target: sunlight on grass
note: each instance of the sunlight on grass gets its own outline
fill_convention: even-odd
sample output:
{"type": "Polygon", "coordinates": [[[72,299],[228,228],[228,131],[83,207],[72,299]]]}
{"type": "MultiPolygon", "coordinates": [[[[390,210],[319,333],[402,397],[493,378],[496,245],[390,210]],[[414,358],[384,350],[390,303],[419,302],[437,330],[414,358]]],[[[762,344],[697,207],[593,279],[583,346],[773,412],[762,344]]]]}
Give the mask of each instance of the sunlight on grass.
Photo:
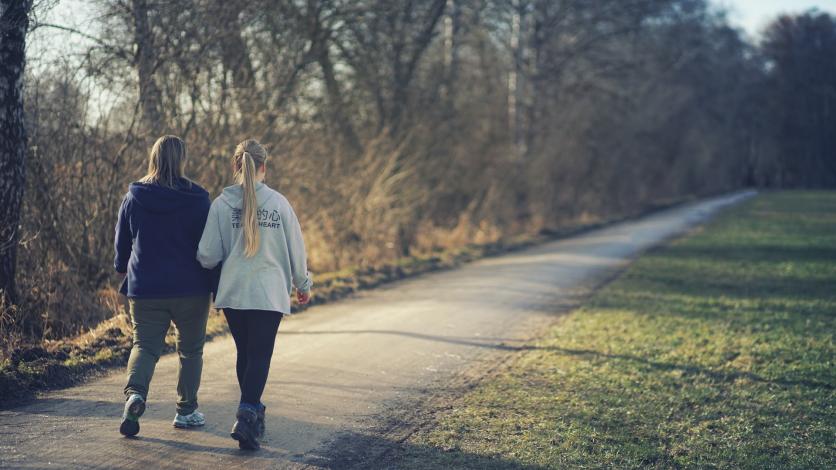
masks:
{"type": "Polygon", "coordinates": [[[763,195],[723,215],[705,229],[640,258],[619,279],[594,295],[585,306],[564,318],[533,350],[522,352],[505,371],[469,392],[453,409],[439,417],[435,427],[412,437],[413,449],[433,448],[437,451],[410,450],[404,458],[403,466],[426,468],[437,466],[473,467],[465,456],[495,456],[525,467],[568,468],[634,467],[825,468],[836,462],[836,411],[836,373],[834,337],[836,316],[836,192],[787,192],[763,195]]]}

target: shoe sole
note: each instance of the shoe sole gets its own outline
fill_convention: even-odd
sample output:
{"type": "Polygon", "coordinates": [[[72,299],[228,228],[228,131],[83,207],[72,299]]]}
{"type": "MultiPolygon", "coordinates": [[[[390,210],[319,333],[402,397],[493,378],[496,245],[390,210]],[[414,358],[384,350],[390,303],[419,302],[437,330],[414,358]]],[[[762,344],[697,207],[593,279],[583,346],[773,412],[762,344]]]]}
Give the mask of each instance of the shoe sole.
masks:
{"type": "Polygon", "coordinates": [[[261,447],[257,440],[249,429],[245,429],[245,427],[236,422],[230,435],[234,439],[239,442],[239,448],[246,450],[257,450],[261,447]]]}
{"type": "Polygon", "coordinates": [[[175,421],[174,423],[173,421],[173,427],[180,429],[188,429],[192,428],[201,427],[205,425],[205,421],[204,423],[195,424],[181,423],[175,421]]]}
{"type": "Polygon", "coordinates": [[[125,436],[130,437],[134,436],[139,433],[140,427],[138,419],[145,412],[145,402],[142,400],[135,400],[128,408],[128,415],[136,416],[136,419],[129,419],[127,416],[123,417],[120,427],[120,433],[125,436]]]}

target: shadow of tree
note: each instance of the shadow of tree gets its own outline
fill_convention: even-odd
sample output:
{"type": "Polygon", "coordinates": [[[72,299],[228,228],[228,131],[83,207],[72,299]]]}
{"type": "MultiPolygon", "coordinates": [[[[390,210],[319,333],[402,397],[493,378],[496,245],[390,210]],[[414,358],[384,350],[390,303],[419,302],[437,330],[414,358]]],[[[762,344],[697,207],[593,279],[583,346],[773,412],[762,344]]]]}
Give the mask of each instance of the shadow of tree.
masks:
{"type": "Polygon", "coordinates": [[[664,290],[688,295],[696,293],[703,297],[718,296],[741,299],[768,299],[833,298],[833,279],[829,276],[813,276],[806,270],[787,269],[788,266],[807,266],[819,262],[829,263],[836,262],[836,249],[814,244],[808,246],[755,243],[725,241],[721,243],[705,244],[693,243],[669,245],[652,253],[652,257],[659,267],[655,269],[632,270],[624,278],[631,282],[647,283],[664,287],[664,290]],[[745,276],[748,288],[741,288],[739,276],[745,276]],[[694,275],[700,276],[699,282],[694,282],[694,275]],[[693,268],[682,269],[683,265],[691,267],[693,262],[693,268]]]}
{"type": "Polygon", "coordinates": [[[655,255],[673,258],[698,258],[702,260],[725,261],[746,261],[755,260],[773,262],[802,262],[836,260],[836,248],[817,246],[802,246],[767,244],[759,244],[755,245],[738,243],[728,243],[721,245],[706,245],[690,244],[670,245],[655,255]]]}
{"type": "Polygon", "coordinates": [[[718,381],[732,381],[742,378],[758,382],[787,386],[793,386],[798,385],[812,388],[835,389],[834,385],[826,382],[803,379],[798,380],[788,379],[769,379],[753,373],[737,371],[720,371],[693,365],[653,361],[639,356],[624,354],[612,354],[591,350],[585,350],[562,348],[554,346],[543,346],[528,344],[508,344],[511,342],[526,343],[528,340],[513,340],[505,338],[477,338],[453,337],[392,330],[348,330],[344,331],[311,331],[287,332],[282,334],[305,335],[376,334],[395,335],[431,341],[438,341],[475,347],[514,352],[536,350],[544,350],[577,356],[592,356],[600,358],[623,360],[640,363],[664,371],[679,370],[685,374],[706,376],[718,381]]]}
{"type": "Polygon", "coordinates": [[[340,434],[319,451],[313,454],[303,462],[313,466],[336,469],[401,468],[445,468],[489,470],[493,469],[514,470],[541,470],[546,467],[531,465],[497,456],[473,454],[457,449],[445,449],[393,440],[377,436],[350,432],[340,434]]]}
{"type": "Polygon", "coordinates": [[[802,379],[798,380],[781,378],[775,379],[769,379],[753,373],[737,371],[720,371],[693,365],[653,361],[642,357],[625,354],[612,354],[591,350],[572,349],[548,346],[543,347],[526,345],[516,348],[520,350],[545,350],[573,356],[586,356],[635,362],[660,370],[667,371],[678,370],[687,375],[703,375],[717,381],[730,382],[742,378],[758,382],[786,386],[800,386],[830,390],[835,389],[834,384],[813,380],[802,379]]]}
{"type": "Polygon", "coordinates": [[[387,330],[341,330],[319,331],[300,331],[280,332],[279,335],[362,335],[369,334],[392,335],[430,341],[435,341],[468,346],[501,350],[514,351],[520,350],[520,346],[515,346],[507,343],[514,342],[523,343],[530,340],[525,339],[517,340],[509,338],[483,337],[469,337],[434,335],[407,331],[387,330]]]}

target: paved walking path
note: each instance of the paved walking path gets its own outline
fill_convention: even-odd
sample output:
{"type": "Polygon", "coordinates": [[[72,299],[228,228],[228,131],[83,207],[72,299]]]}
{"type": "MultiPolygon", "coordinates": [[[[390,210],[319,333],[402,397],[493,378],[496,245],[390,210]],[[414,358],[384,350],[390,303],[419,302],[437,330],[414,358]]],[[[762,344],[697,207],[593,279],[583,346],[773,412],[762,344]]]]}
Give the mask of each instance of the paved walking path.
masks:
{"type": "Polygon", "coordinates": [[[364,435],[394,412],[393,406],[405,406],[460,377],[462,373],[513,349],[554,320],[557,314],[627,263],[640,252],[703,221],[722,208],[750,196],[749,191],[689,204],[507,255],[481,260],[454,270],[430,274],[362,293],[351,299],[317,307],[285,320],[281,327],[264,400],[268,407],[268,430],[263,449],[256,453],[240,452],[229,434],[238,398],[234,369],[235,348],[229,336],[207,343],[199,408],[208,416],[205,428],[185,431],[173,429],[177,355],[164,356],[158,363],[139,437],[131,440],[118,435],[124,373],[120,371],[77,387],[49,393],[29,405],[0,412],[0,468],[287,468],[329,466],[329,442],[364,435]]]}

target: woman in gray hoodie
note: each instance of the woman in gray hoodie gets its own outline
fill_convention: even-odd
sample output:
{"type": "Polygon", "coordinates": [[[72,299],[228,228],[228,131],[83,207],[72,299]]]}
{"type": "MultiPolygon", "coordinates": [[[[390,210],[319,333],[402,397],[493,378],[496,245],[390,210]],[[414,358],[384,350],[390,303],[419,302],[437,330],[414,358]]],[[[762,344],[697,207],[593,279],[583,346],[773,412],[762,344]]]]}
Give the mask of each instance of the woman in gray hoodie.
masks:
{"type": "Polygon", "coordinates": [[[299,222],[291,206],[285,197],[262,182],[266,172],[267,152],[256,140],[248,139],[237,145],[233,158],[234,171],[238,184],[225,188],[220,196],[213,201],[197,252],[197,260],[206,269],[222,264],[215,306],[223,310],[237,349],[236,373],[242,396],[231,435],[243,449],[258,449],[264,432],[265,406],[260,402],[268,374],[277,331],[283,315],[290,313],[290,298],[292,287],[296,287],[299,304],[309,302],[312,283],[306,267],[306,254],[299,222]]]}

